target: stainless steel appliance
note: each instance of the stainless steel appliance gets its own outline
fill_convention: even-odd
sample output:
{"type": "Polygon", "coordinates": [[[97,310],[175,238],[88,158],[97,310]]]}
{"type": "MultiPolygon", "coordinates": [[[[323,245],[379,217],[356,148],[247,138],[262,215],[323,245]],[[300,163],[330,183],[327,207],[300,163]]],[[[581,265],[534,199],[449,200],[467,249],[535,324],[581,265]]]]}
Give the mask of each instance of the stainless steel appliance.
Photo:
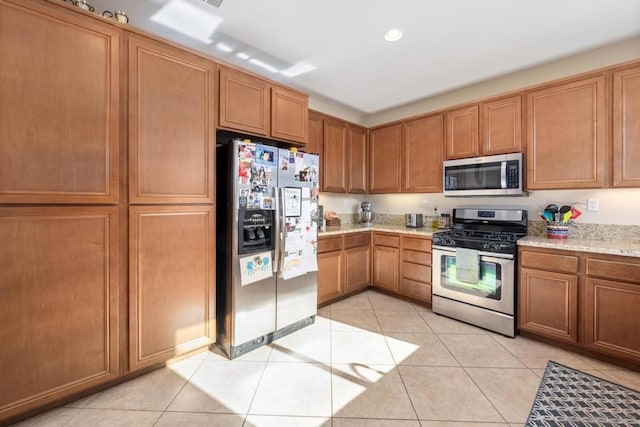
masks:
{"type": "Polygon", "coordinates": [[[232,359],[314,322],[317,309],[317,254],[319,156],[238,139],[223,141],[219,134],[217,149],[217,252],[217,343],[232,359]]]}
{"type": "Polygon", "coordinates": [[[513,153],[511,154],[498,155],[443,161],[443,172],[444,196],[522,196],[527,194],[524,190],[524,165],[522,153],[513,153]]]}
{"type": "Polygon", "coordinates": [[[419,213],[413,213],[409,214],[405,214],[405,223],[406,227],[416,228],[420,228],[424,226],[423,219],[423,214],[419,213]]]}
{"type": "Polygon", "coordinates": [[[371,207],[371,203],[366,201],[365,201],[361,203],[360,222],[361,226],[371,226],[374,218],[374,214],[371,207]]]}
{"type": "Polygon", "coordinates": [[[527,211],[514,209],[487,209],[465,208],[453,210],[453,229],[433,234],[432,263],[433,278],[432,276],[433,296],[432,307],[434,312],[513,337],[516,331],[516,270],[517,240],[527,235],[527,211]]]}

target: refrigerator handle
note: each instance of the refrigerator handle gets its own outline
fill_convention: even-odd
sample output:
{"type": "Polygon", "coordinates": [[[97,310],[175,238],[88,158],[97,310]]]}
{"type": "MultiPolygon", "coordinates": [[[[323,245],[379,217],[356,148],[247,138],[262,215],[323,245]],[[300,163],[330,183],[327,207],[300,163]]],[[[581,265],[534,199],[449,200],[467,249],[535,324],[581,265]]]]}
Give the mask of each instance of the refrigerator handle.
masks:
{"type": "Polygon", "coordinates": [[[275,211],[275,238],[274,251],[273,268],[273,272],[276,273],[279,271],[280,255],[282,237],[281,233],[282,227],[281,220],[282,222],[281,215],[282,211],[280,203],[281,203],[281,188],[277,187],[274,187],[275,211]]]}

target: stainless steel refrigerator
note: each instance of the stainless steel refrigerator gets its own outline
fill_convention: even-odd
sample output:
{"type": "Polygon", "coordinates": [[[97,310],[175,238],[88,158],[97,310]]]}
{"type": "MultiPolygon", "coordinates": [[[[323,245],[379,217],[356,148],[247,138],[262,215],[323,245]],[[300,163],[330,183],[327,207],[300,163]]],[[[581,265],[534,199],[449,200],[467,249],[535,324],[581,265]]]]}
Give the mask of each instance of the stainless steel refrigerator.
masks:
{"type": "Polygon", "coordinates": [[[317,249],[319,177],[319,156],[238,139],[222,142],[220,136],[217,146],[217,226],[216,230],[217,250],[217,343],[231,359],[313,323],[317,310],[317,249]]]}

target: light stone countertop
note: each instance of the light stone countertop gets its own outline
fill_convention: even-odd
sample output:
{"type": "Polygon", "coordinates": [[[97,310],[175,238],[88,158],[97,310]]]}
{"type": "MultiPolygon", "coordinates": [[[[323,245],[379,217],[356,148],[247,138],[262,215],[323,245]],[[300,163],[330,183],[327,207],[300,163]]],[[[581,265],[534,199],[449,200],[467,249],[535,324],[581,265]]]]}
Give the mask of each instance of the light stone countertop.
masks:
{"type": "Polygon", "coordinates": [[[344,224],[340,226],[330,226],[326,227],[326,231],[317,233],[319,237],[323,237],[351,233],[373,231],[389,232],[421,236],[422,237],[431,237],[436,232],[440,230],[429,227],[417,228],[408,228],[403,225],[385,224],[374,224],[368,227],[357,224],[344,224]]]}
{"type": "Polygon", "coordinates": [[[610,240],[598,240],[573,238],[563,239],[550,239],[545,236],[528,236],[518,240],[518,246],[525,246],[555,249],[578,251],[584,252],[635,257],[640,257],[640,241],[610,240]]]}

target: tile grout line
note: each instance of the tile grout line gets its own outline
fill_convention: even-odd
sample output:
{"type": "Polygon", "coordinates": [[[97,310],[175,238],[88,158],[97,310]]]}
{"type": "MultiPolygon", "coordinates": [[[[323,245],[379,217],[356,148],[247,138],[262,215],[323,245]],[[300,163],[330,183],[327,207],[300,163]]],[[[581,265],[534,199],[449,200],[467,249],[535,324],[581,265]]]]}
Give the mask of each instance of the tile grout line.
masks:
{"type": "Polygon", "coordinates": [[[257,384],[250,401],[245,414],[244,415],[244,419],[242,425],[243,427],[245,426],[253,404],[259,388],[261,384],[265,374],[270,359],[273,353],[273,347],[269,344],[270,349],[269,355],[264,362],[264,366],[261,374],[257,384]]]}

